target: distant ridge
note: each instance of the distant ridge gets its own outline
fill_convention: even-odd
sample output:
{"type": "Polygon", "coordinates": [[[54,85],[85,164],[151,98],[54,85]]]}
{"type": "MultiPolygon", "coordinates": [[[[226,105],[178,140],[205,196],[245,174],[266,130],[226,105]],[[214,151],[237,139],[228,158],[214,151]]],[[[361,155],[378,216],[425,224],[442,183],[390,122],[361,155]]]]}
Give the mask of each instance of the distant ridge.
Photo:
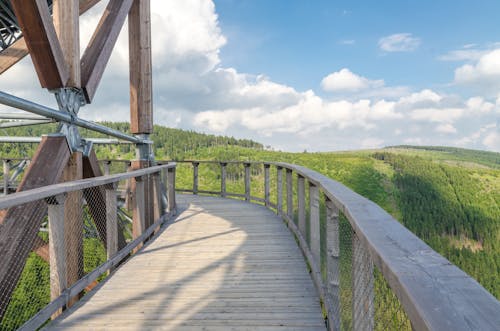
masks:
{"type": "Polygon", "coordinates": [[[437,152],[432,155],[439,159],[474,162],[480,164],[496,169],[500,169],[500,153],[496,152],[461,148],[456,147],[436,146],[424,146],[402,145],[397,145],[395,146],[388,146],[383,149],[387,150],[394,149],[420,150],[422,151],[437,152]]]}

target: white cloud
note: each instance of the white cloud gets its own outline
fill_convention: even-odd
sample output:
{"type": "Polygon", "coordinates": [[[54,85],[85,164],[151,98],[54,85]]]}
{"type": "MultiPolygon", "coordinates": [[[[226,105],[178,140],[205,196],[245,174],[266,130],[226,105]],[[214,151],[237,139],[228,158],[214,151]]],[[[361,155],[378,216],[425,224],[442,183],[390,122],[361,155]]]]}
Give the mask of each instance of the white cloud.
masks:
{"type": "Polygon", "coordinates": [[[410,33],[397,33],[399,34],[394,34],[381,38],[378,43],[380,49],[386,52],[410,52],[416,50],[420,46],[421,42],[420,38],[415,37],[410,33]]]}
{"type": "Polygon", "coordinates": [[[332,92],[339,91],[355,91],[364,90],[370,88],[376,88],[381,87],[385,84],[383,80],[370,80],[364,77],[358,75],[352,72],[348,68],[344,68],[339,71],[331,73],[322,80],[321,85],[324,90],[332,92]]]}
{"type": "Polygon", "coordinates": [[[469,88],[473,91],[479,92],[488,97],[497,96],[500,90],[500,48],[489,51],[484,54],[475,62],[461,66],[455,70],[454,79],[454,84],[465,86],[469,88]]]}
{"type": "MultiPolygon", "coordinates": [[[[336,93],[323,98],[311,90],[300,91],[289,85],[277,83],[264,75],[243,73],[223,65],[219,56],[220,49],[227,41],[220,28],[213,1],[192,0],[186,1],[154,0],[152,4],[154,101],[155,105],[154,122],[174,127],[219,133],[252,139],[288,150],[324,150],[369,148],[406,143],[442,145],[462,145],[468,147],[498,149],[498,129],[491,126],[500,112],[500,88],[491,97],[480,93],[475,97],[465,99],[455,95],[448,95],[429,89],[414,92],[404,86],[385,86],[383,79],[373,80],[344,68],[325,77],[321,83],[323,90],[336,93]]],[[[128,53],[127,34],[124,28],[93,104],[83,107],[80,114],[90,120],[129,120],[128,53]]],[[[29,57],[0,78],[0,90],[10,90],[18,95],[49,105],[55,105],[53,96],[41,90],[29,57]]],[[[96,8],[81,20],[83,41],[89,39],[101,13],[96,8]]],[[[416,45],[404,40],[418,39],[408,35],[394,39],[383,47],[394,50],[409,50],[416,45]]],[[[485,70],[494,71],[494,60],[484,56],[470,67],[476,74],[485,70]]]]}
{"type": "Polygon", "coordinates": [[[366,138],[368,139],[364,139],[361,143],[361,147],[367,149],[369,149],[380,148],[384,146],[384,141],[383,139],[375,138],[366,138]]]}
{"type": "Polygon", "coordinates": [[[440,133],[451,134],[456,133],[457,131],[455,127],[451,124],[447,123],[448,124],[442,124],[437,126],[436,128],[436,132],[440,133]]]}
{"type": "Polygon", "coordinates": [[[500,152],[500,133],[497,131],[487,134],[483,141],[482,140],[483,145],[494,151],[499,152],[500,152]]]}

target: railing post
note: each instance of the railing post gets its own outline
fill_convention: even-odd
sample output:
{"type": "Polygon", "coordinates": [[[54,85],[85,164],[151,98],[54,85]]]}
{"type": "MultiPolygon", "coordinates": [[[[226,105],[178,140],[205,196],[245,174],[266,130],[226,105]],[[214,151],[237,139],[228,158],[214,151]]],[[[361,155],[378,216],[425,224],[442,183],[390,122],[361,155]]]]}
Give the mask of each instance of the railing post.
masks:
{"type": "Polygon", "coordinates": [[[287,214],[289,218],[289,219],[293,221],[293,183],[292,170],[290,169],[286,169],[286,177],[287,197],[287,214]]]}
{"type": "MultiPolygon", "coordinates": [[[[66,252],[64,224],[65,206],[66,195],[63,194],[46,199],[48,207],[48,220],[49,224],[48,228],[49,234],[50,280],[50,292],[51,300],[56,299],[67,288],[66,252]]],[[[62,313],[62,308],[56,311],[50,318],[54,319],[62,313]]]]}
{"type": "Polygon", "coordinates": [[[194,195],[198,194],[198,170],[199,162],[192,162],[193,168],[193,193],[194,195]]]}
{"type": "Polygon", "coordinates": [[[281,166],[277,166],[277,211],[278,215],[282,215],[283,209],[283,169],[281,166]]]}
{"type": "Polygon", "coordinates": [[[299,174],[298,173],[297,190],[297,195],[298,217],[298,224],[299,230],[302,234],[305,238],[306,236],[306,228],[305,205],[305,181],[304,177],[299,174]]]}
{"type": "MultiPolygon", "coordinates": [[[[144,180],[143,176],[135,177],[132,183],[134,200],[133,209],[133,227],[132,225],[133,239],[134,239],[140,236],[144,232],[146,223],[145,216],[146,218],[145,207],[145,187],[144,180]]],[[[137,246],[137,247],[133,252],[137,252],[142,246],[142,244],[137,246]]]]}
{"type": "Polygon", "coordinates": [[[340,331],[340,293],[339,288],[340,284],[339,259],[340,254],[339,235],[339,210],[329,198],[325,195],[326,215],[326,231],[327,253],[326,257],[327,273],[327,295],[332,306],[328,308],[328,315],[329,329],[333,331],[340,331]]]}
{"type": "Polygon", "coordinates": [[[352,310],[353,330],[356,331],[374,330],[374,287],[373,264],[369,252],[360,240],[355,232],[352,233],[352,276],[353,306],[352,310]]]}
{"type": "Polygon", "coordinates": [[[316,262],[318,266],[321,266],[320,255],[320,221],[319,198],[319,188],[313,183],[309,181],[309,195],[310,217],[310,234],[309,243],[310,247],[313,257],[316,262]]]}
{"type": "Polygon", "coordinates": [[[118,231],[117,208],[117,193],[116,191],[117,183],[113,183],[108,185],[105,189],[106,209],[106,224],[107,258],[108,260],[116,254],[118,250],[118,231]]]}
{"type": "Polygon", "coordinates": [[[244,163],[245,171],[245,179],[244,177],[245,183],[245,201],[250,201],[250,182],[250,163],[244,163]]]}
{"type": "Polygon", "coordinates": [[[270,164],[265,163],[264,166],[264,178],[265,176],[264,183],[264,192],[265,206],[268,207],[269,207],[270,203],[270,164]]]}
{"type": "Polygon", "coordinates": [[[10,165],[11,161],[9,160],[3,160],[3,189],[4,187],[3,195],[8,195],[9,187],[10,169],[10,165]]]}
{"type": "Polygon", "coordinates": [[[223,162],[220,163],[221,169],[221,197],[226,197],[226,169],[227,163],[223,162]]]}
{"type": "Polygon", "coordinates": [[[167,191],[168,207],[168,211],[171,215],[171,216],[176,214],[176,200],[175,189],[176,173],[176,169],[177,168],[173,167],[172,168],[168,168],[168,175],[167,173],[168,178],[167,191]]]}
{"type": "Polygon", "coordinates": [[[106,160],[103,165],[104,169],[104,175],[109,175],[110,173],[110,166],[111,162],[110,160],[106,160]]]}
{"type": "Polygon", "coordinates": [[[152,174],[153,181],[153,203],[154,207],[153,214],[153,223],[157,221],[160,217],[162,217],[164,213],[164,209],[162,206],[162,196],[161,181],[160,176],[161,176],[160,172],[157,172],[152,174]]]}

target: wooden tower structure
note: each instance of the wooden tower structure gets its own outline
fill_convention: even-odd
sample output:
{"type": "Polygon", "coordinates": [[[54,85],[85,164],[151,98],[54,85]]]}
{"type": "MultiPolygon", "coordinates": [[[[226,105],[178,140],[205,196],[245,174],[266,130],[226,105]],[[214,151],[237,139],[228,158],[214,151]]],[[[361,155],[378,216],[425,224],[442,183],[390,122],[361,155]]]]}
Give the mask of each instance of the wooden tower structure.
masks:
{"type": "MultiPolygon", "coordinates": [[[[0,103],[60,121],[59,131],[44,136],[22,181],[17,189],[18,192],[66,181],[102,176],[91,142],[80,137],[77,127],[84,127],[136,143],[136,159],[132,163],[132,169],[149,167],[154,161],[149,137],[153,129],[152,97],[150,0],[110,0],[91,39],[84,52],[80,54],[79,17],[101,0],[1,0],[0,39],[0,74],[8,70],[24,57],[30,55],[41,86],[56,97],[58,109],[52,109],[0,92],[0,103]],[[128,25],[130,60],[130,119],[132,136],[79,118],[79,112],[92,103],[120,32],[128,17],[128,25]]],[[[47,206],[41,201],[10,208],[0,215],[0,283],[5,285],[4,292],[11,296],[21,274],[27,256],[33,250],[46,259],[48,249],[43,241],[36,239],[43,218],[47,213],[47,206]]],[[[83,246],[81,235],[83,225],[82,206],[82,195],[91,194],[85,191],[67,193],[64,213],[79,211],[80,217],[65,217],[71,224],[65,224],[65,238],[75,246],[66,255],[66,262],[74,268],[68,268],[66,283],[68,287],[83,276],[83,246]]],[[[106,243],[106,219],[98,211],[106,208],[104,189],[94,199],[87,199],[88,207],[101,239],[106,243]]],[[[153,190],[153,184],[148,182],[143,184],[146,193],[153,190]]],[[[145,202],[146,212],[153,213],[152,203],[145,202]]],[[[0,321],[6,309],[6,304],[0,304],[0,321]]],[[[123,235],[119,240],[119,245],[123,246],[125,242],[123,235]]],[[[146,200],[151,195],[144,194],[146,200]]]]}

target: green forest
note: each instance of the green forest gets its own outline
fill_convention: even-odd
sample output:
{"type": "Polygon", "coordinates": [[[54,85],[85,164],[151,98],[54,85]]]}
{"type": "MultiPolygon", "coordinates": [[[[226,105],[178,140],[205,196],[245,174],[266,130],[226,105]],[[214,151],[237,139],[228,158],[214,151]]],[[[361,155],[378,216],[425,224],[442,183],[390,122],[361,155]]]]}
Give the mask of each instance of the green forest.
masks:
{"type": "MultiPolygon", "coordinates": [[[[500,153],[445,147],[394,146],[376,150],[323,153],[289,153],[266,150],[263,145],[251,140],[217,136],[155,126],[155,132],[151,137],[155,145],[155,156],[157,160],[204,160],[281,161],[302,165],[335,179],[378,204],[437,251],[474,278],[500,300],[500,153]]],[[[99,159],[132,159],[135,155],[133,145],[101,145],[95,147],[99,159]]],[[[220,190],[217,165],[200,164],[200,190],[220,190]]],[[[0,144],[0,158],[30,157],[36,148],[36,144],[0,144]]],[[[56,131],[56,124],[3,130],[2,135],[35,136],[56,131]]],[[[242,193],[243,168],[228,166],[228,191],[242,193]]],[[[190,163],[179,163],[177,173],[177,187],[182,188],[192,188],[192,172],[190,163]]],[[[252,194],[258,195],[262,193],[261,169],[254,168],[252,172],[252,194]]],[[[34,269],[43,268],[43,263],[33,253],[30,262],[34,269]]],[[[120,130],[128,131],[128,123],[103,123],[120,130]]],[[[102,137],[82,129],[82,137],[102,137]]],[[[46,293],[30,293],[30,295],[46,296],[46,293]]]]}

